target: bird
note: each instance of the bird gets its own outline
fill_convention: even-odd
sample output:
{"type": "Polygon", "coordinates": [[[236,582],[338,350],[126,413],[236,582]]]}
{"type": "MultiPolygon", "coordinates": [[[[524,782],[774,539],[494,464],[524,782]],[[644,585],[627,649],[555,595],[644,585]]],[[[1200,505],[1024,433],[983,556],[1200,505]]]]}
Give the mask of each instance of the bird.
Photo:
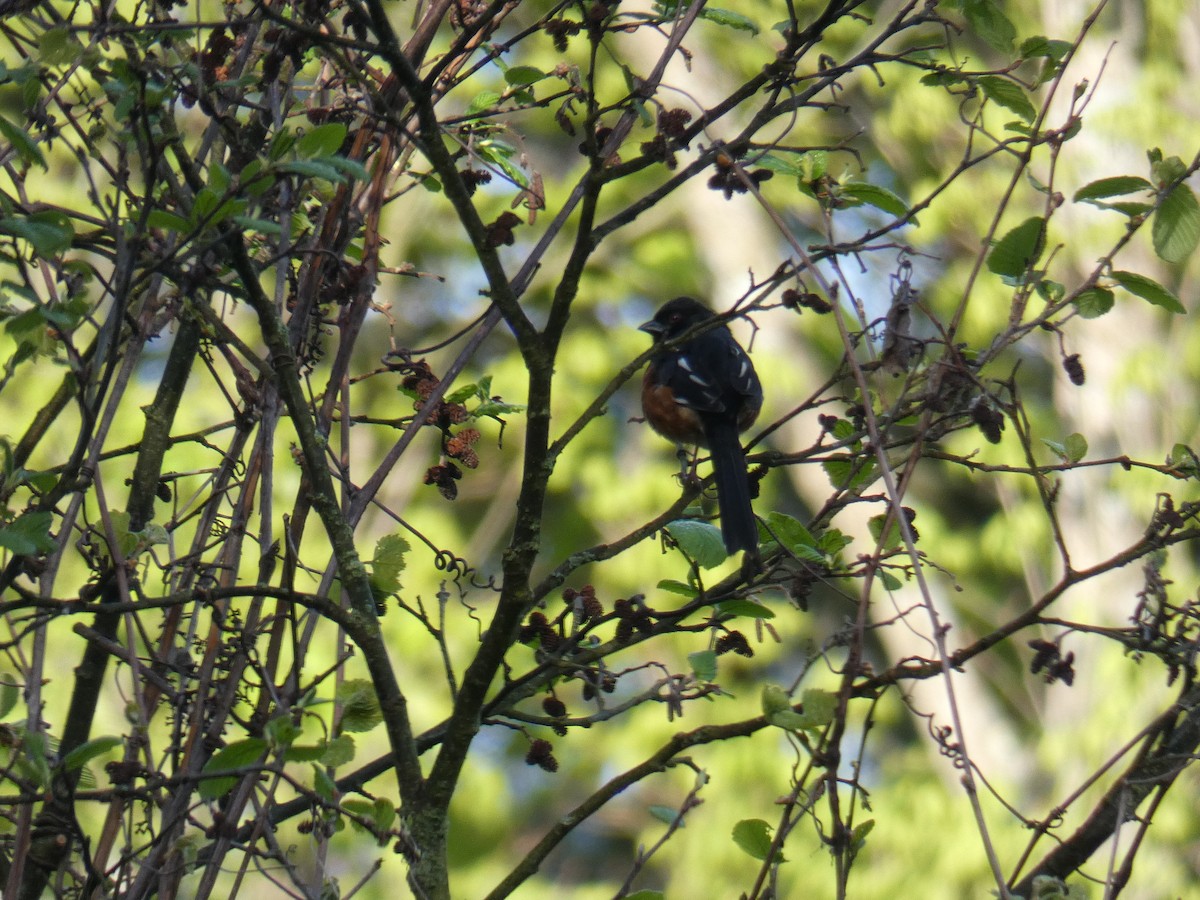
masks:
{"type": "Polygon", "coordinates": [[[757,554],[758,530],[751,503],[747,466],[739,435],[754,423],[764,402],[761,383],[751,360],[724,324],[715,324],[678,344],[672,343],[697,326],[713,321],[715,313],[693,297],[679,296],[665,303],[640,329],[652,336],[655,350],[645,372],[642,388],[642,406],[645,419],[656,432],[677,444],[705,447],[710,451],[717,491],[723,541],[730,556],[741,550],[757,554]]]}

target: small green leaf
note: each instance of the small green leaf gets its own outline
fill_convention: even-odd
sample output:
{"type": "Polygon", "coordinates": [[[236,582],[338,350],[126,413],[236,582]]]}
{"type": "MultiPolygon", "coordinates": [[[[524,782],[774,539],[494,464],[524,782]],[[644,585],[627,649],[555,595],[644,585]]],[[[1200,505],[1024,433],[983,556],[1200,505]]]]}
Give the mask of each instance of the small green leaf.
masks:
{"type": "Polygon", "coordinates": [[[883,534],[883,529],[889,518],[888,514],[883,513],[871,517],[868,521],[868,530],[881,549],[890,550],[897,548],[901,544],[902,534],[896,519],[892,516],[886,537],[883,534]]]}
{"type": "Polygon", "coordinates": [[[803,715],[807,724],[801,727],[821,728],[831,723],[838,704],[838,698],[837,694],[821,689],[808,689],[803,692],[802,698],[803,715]]]}
{"type": "Polygon", "coordinates": [[[307,131],[296,140],[295,147],[295,152],[302,159],[317,159],[334,156],[341,148],[348,134],[348,127],[344,124],[335,122],[317,126],[307,131]]]}
{"type": "Polygon", "coordinates": [[[314,780],[313,789],[321,798],[330,803],[335,802],[338,794],[338,790],[336,784],[324,768],[314,765],[313,768],[314,780]]]}
{"type": "Polygon", "coordinates": [[[1064,447],[1066,451],[1068,461],[1072,463],[1076,463],[1082,460],[1086,454],[1088,449],[1088,443],[1085,437],[1078,433],[1073,433],[1064,440],[1064,447]]]}
{"type": "Polygon", "coordinates": [[[23,162],[38,165],[45,170],[49,170],[45,158],[36,142],[28,132],[9,121],[4,117],[0,115],[0,135],[11,145],[23,162]]]}
{"type": "Polygon", "coordinates": [[[972,32],[989,46],[1002,53],[1011,53],[1017,30],[993,0],[959,0],[959,7],[962,11],[972,32]]]}
{"type": "Polygon", "coordinates": [[[344,184],[347,180],[338,166],[333,163],[333,158],[317,160],[295,160],[283,163],[278,166],[279,171],[300,175],[305,177],[328,181],[337,184],[344,184]]]}
{"type": "Polygon", "coordinates": [[[690,598],[694,598],[698,595],[698,591],[692,586],[676,580],[665,579],[660,581],[656,585],[658,589],[690,598]]]}
{"type": "Polygon", "coordinates": [[[1189,186],[1181,183],[1176,186],[1162,201],[1154,215],[1152,227],[1152,234],[1155,251],[1161,259],[1171,263],[1181,263],[1193,253],[1200,241],[1200,204],[1189,186]]]}
{"type": "Polygon", "coordinates": [[[710,569],[723,563],[728,557],[719,529],[711,524],[692,519],[681,519],[674,521],[667,526],[667,530],[683,552],[701,568],[710,569]]]}
{"type": "Polygon", "coordinates": [[[0,719],[6,717],[15,707],[21,695],[20,684],[16,681],[14,676],[8,673],[0,673],[0,719]]]}
{"type": "Polygon", "coordinates": [[[720,619],[733,618],[740,616],[758,619],[770,619],[775,617],[775,612],[763,605],[747,599],[735,599],[714,604],[713,609],[714,615],[720,619]]]}
{"type": "MultiPolygon", "coordinates": [[[[772,843],[771,835],[772,826],[763,819],[746,819],[737,822],[732,830],[732,837],[735,844],[754,859],[766,860],[771,851],[772,843]]],[[[783,861],[781,854],[779,861],[783,861]]]]}
{"type": "Polygon", "coordinates": [[[642,889],[630,894],[624,895],[624,900],[664,900],[665,896],[663,892],[649,889],[642,889]]]}
{"type": "Polygon", "coordinates": [[[995,274],[1012,278],[1018,278],[1037,262],[1044,248],[1045,219],[1039,217],[1033,217],[1026,220],[1003,236],[994,246],[987,259],[987,267],[995,274]]]}
{"type": "Polygon", "coordinates": [[[985,96],[994,102],[1016,114],[1026,122],[1031,122],[1035,119],[1037,114],[1035,109],[1025,92],[1016,82],[999,76],[981,76],[978,80],[979,85],[985,96]]]}
{"type": "Polygon", "coordinates": [[[370,731],[383,721],[377,697],[371,682],[365,679],[349,679],[338,686],[336,693],[336,698],[343,708],[341,722],[342,729],[351,732],[363,732],[370,731]]]}
{"type": "Polygon", "coordinates": [[[757,24],[745,15],[724,9],[709,7],[704,7],[699,15],[703,19],[725,27],[746,31],[757,36],[759,30],[757,24]]]}
{"type": "Polygon", "coordinates": [[[896,576],[887,570],[882,569],[877,572],[878,577],[886,590],[892,592],[899,590],[903,587],[903,582],[896,576]]]}
{"type": "Polygon", "coordinates": [[[410,551],[410,545],[402,535],[393,533],[380,538],[376,543],[372,565],[371,584],[387,594],[395,593],[400,587],[399,575],[404,569],[406,564],[405,555],[410,551]]]}
{"type": "Polygon", "coordinates": [[[653,805],[648,808],[648,812],[655,818],[668,825],[672,825],[676,820],[679,815],[679,811],[672,807],[664,805],[653,805]]]}
{"type": "Polygon", "coordinates": [[[465,112],[466,116],[474,116],[494,108],[499,105],[502,99],[501,95],[494,91],[484,91],[475,96],[465,112]]]}
{"type": "Polygon", "coordinates": [[[779,685],[768,683],[762,687],[760,698],[762,711],[768,719],[776,713],[791,710],[791,699],[786,690],[779,685]]]}
{"type": "Polygon", "coordinates": [[[77,747],[65,756],[61,764],[65,771],[73,771],[81,769],[91,760],[123,744],[123,739],[118,736],[106,736],[90,740],[77,747]]]}
{"type": "Polygon", "coordinates": [[[821,465],[834,488],[854,491],[872,482],[877,476],[877,467],[873,458],[867,458],[845,454],[834,454],[821,465]]]}
{"type": "Polygon", "coordinates": [[[1149,302],[1177,314],[1185,314],[1186,310],[1176,295],[1155,281],[1145,276],[1136,273],[1124,271],[1113,271],[1111,275],[1123,288],[1149,302]]]}
{"type": "Polygon", "coordinates": [[[191,229],[191,223],[185,218],[175,213],[160,209],[153,209],[147,216],[147,227],[171,231],[181,234],[187,234],[191,229]]]}
{"type": "Polygon", "coordinates": [[[853,850],[859,850],[864,843],[866,838],[873,829],[875,824],[875,820],[869,819],[857,825],[853,829],[851,834],[850,843],[853,850]]]}
{"type": "Polygon", "coordinates": [[[1089,202],[1100,199],[1143,191],[1153,191],[1153,186],[1146,179],[1136,176],[1114,176],[1093,181],[1077,190],[1073,198],[1075,202],[1089,202]]]}
{"type": "Polygon", "coordinates": [[[536,83],[549,77],[546,73],[536,67],[524,65],[511,66],[505,71],[504,76],[506,83],[512,86],[526,86],[536,83]]]}
{"type": "Polygon", "coordinates": [[[908,207],[901,198],[886,188],[866,183],[853,182],[840,185],[841,194],[851,198],[859,203],[870,205],[899,218],[906,216],[909,211],[908,207]]]}
{"type": "Polygon", "coordinates": [[[717,656],[714,650],[705,650],[688,653],[689,664],[696,680],[702,683],[710,683],[716,680],[718,668],[717,656]]]}
{"type": "Polygon", "coordinates": [[[1081,317],[1087,319],[1098,318],[1111,310],[1115,301],[1113,291],[1100,287],[1094,287],[1080,293],[1074,300],[1074,304],[1081,317]]]}
{"type": "Polygon", "coordinates": [[[1072,43],[1063,40],[1049,39],[1043,36],[1036,36],[1025,39],[1020,45],[1019,56],[1025,59],[1048,58],[1056,62],[1061,61],[1071,49],[1072,43]]]}
{"type": "MultiPolygon", "coordinates": [[[[231,743],[214,754],[202,769],[202,775],[210,776],[229,771],[234,771],[253,765],[263,758],[268,748],[267,740],[259,738],[250,738],[231,743]]],[[[198,791],[201,798],[207,800],[213,800],[225,795],[233,788],[237,781],[235,777],[222,778],[206,777],[199,785],[198,791]]]]}
{"type": "Polygon", "coordinates": [[[282,226],[278,222],[254,217],[236,215],[231,218],[237,225],[245,231],[277,237],[282,236],[283,232],[282,226]]]}
{"type": "Polygon", "coordinates": [[[284,760],[290,762],[313,762],[321,760],[327,749],[326,744],[314,745],[297,745],[293,744],[286,749],[283,754],[284,760]]]}

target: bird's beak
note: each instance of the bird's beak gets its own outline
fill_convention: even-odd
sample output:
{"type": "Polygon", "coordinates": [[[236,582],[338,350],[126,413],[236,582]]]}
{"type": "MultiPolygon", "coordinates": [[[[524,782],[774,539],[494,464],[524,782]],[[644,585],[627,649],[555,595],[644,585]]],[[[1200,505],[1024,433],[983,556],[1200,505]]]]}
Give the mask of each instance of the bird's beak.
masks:
{"type": "Polygon", "coordinates": [[[653,319],[638,326],[638,329],[649,334],[656,339],[662,336],[665,332],[665,325],[653,319]]]}

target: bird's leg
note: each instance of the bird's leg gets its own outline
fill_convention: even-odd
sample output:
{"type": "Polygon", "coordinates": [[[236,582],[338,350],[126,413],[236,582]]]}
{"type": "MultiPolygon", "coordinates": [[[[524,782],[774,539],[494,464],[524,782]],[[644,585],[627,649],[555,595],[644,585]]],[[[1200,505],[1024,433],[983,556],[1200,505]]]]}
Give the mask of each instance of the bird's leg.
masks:
{"type": "Polygon", "coordinates": [[[680,464],[679,481],[685,486],[694,487],[699,484],[700,480],[697,473],[698,447],[690,452],[684,445],[680,444],[677,448],[676,455],[680,464]]]}

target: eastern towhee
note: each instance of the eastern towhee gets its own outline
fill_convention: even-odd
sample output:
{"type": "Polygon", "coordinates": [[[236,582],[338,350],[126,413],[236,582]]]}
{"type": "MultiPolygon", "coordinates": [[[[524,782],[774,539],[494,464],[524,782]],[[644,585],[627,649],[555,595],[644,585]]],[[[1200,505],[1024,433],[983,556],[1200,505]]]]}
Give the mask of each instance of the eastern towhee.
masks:
{"type": "Polygon", "coordinates": [[[679,444],[704,446],[710,450],[718,496],[723,540],[730,555],[740,550],[757,551],[758,531],[751,504],[747,466],[738,435],[756,420],[764,400],[761,385],[751,360],[724,324],[716,325],[674,347],[667,345],[694,327],[711,320],[715,315],[697,300],[684,296],[669,301],[640,329],[651,334],[658,349],[650,361],[643,380],[642,403],[645,418],[656,432],[679,444]]]}

